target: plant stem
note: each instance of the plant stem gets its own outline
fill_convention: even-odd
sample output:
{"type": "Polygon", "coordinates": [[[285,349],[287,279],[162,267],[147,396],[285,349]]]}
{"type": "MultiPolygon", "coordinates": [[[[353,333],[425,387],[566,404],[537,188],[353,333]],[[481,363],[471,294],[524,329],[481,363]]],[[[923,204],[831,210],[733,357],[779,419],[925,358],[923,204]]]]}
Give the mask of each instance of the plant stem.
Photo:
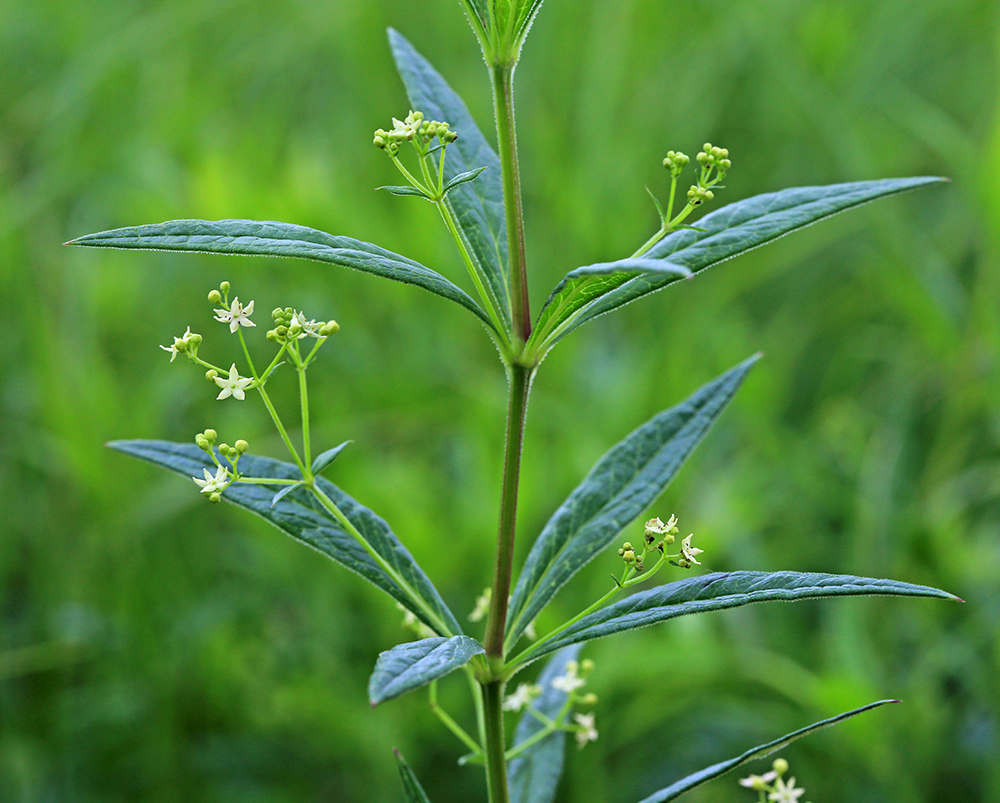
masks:
{"type": "Polygon", "coordinates": [[[485,750],[489,803],[508,803],[509,798],[507,784],[505,752],[505,737],[503,723],[502,703],[504,682],[498,680],[483,684],[482,691],[485,712],[486,730],[485,750]]]}
{"type": "Polygon", "coordinates": [[[513,337],[516,351],[527,341],[531,333],[531,326],[526,268],[524,231],[520,179],[516,143],[513,95],[513,64],[501,65],[491,65],[490,71],[493,88],[495,112],[498,136],[498,153],[501,164],[510,275],[510,296],[512,308],[513,337]]]}
{"type": "Polygon", "coordinates": [[[528,398],[534,369],[514,363],[508,367],[509,389],[509,400],[503,478],[498,536],[498,544],[495,579],[491,595],[487,634],[484,645],[491,663],[501,664],[504,656],[504,638],[511,580],[516,524],[516,515],[519,477],[528,398]]]}

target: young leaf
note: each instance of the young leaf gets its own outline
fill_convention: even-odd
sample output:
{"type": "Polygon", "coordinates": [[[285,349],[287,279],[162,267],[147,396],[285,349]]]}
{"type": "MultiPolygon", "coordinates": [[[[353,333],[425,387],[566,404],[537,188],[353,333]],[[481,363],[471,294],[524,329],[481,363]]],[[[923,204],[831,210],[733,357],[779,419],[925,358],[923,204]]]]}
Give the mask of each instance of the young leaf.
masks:
{"type": "Polygon", "coordinates": [[[393,186],[387,185],[376,188],[379,190],[385,190],[396,196],[415,196],[423,198],[430,201],[433,200],[422,190],[412,186],[405,185],[393,186]]]}
{"type": "Polygon", "coordinates": [[[445,163],[445,182],[449,183],[462,174],[482,168],[489,168],[477,181],[463,183],[450,191],[444,201],[453,214],[482,283],[489,293],[501,320],[509,326],[511,318],[508,290],[508,262],[506,229],[499,158],[477,127],[464,103],[426,59],[399,33],[389,29],[389,40],[399,73],[404,83],[413,109],[423,112],[427,118],[448,122],[459,138],[449,146],[445,163]]]}
{"type": "Polygon", "coordinates": [[[290,485],[286,485],[273,496],[271,503],[271,507],[272,507],[297,488],[302,486],[304,482],[298,482],[290,485]]]}
{"type": "Polygon", "coordinates": [[[708,781],[720,776],[750,761],[764,757],[785,747],[789,744],[802,737],[862,713],[884,705],[899,702],[896,700],[881,700],[816,723],[788,734],[776,740],[754,748],[732,759],[718,763],[686,777],[675,783],[643,799],[640,803],[666,803],[673,800],[685,792],[708,781]]]}
{"type": "Polygon", "coordinates": [[[448,674],[464,665],[476,655],[485,653],[483,646],[469,636],[458,635],[450,638],[434,637],[397,645],[379,655],[368,685],[369,699],[373,707],[379,703],[420,687],[448,674]]]}
{"type": "MultiPolygon", "coordinates": [[[[565,745],[565,731],[556,730],[511,760],[507,769],[510,803],[550,803],[554,798],[563,768],[565,745]]],[[[551,719],[559,713],[566,701],[567,693],[551,686],[551,680],[566,673],[566,663],[577,658],[581,646],[575,645],[559,652],[552,657],[540,675],[537,682],[542,688],[542,693],[534,702],[534,707],[538,712],[551,719]]],[[[515,747],[531,738],[545,726],[527,710],[522,716],[516,729],[513,742],[515,747]]]]}
{"type": "MultiPolygon", "coordinates": [[[[289,536],[317,550],[385,591],[433,629],[440,630],[399,585],[318,502],[313,494],[300,486],[272,506],[273,488],[260,484],[235,483],[224,491],[222,498],[259,516],[289,536]]],[[[317,476],[316,483],[334,502],[374,549],[426,603],[446,626],[448,635],[461,632],[461,627],[430,581],[384,520],[323,478],[317,476]]],[[[194,444],[137,440],[110,442],[109,447],[188,477],[202,476],[204,468],[216,469],[209,457],[194,444]]],[[[279,479],[301,479],[298,468],[292,464],[244,453],[239,462],[240,471],[250,477],[271,477],[279,479]]]]}
{"type": "Polygon", "coordinates": [[[691,269],[662,260],[636,258],[595,264],[575,269],[567,274],[555,287],[539,313],[529,344],[544,344],[547,338],[581,309],[638,274],[646,274],[659,278],[668,278],[672,280],[690,277],[691,269]]]}
{"type": "Polygon", "coordinates": [[[755,355],[701,388],[683,403],[660,413],[611,449],[594,467],[547,523],[530,551],[511,599],[508,622],[507,644],[512,647],[527,625],[573,575],[596,555],[607,548],[620,532],[659,496],[735,393],[756,360],[755,355]]]}
{"type": "MultiPolygon", "coordinates": [[[[697,221],[697,228],[685,228],[671,233],[644,255],[645,260],[663,260],[686,267],[695,273],[778,239],[789,233],[841,212],[875,200],[945,180],[937,177],[915,177],[796,188],[755,196],[723,207],[697,221]]],[[[605,286],[603,295],[593,298],[589,304],[551,333],[543,351],[584,323],[677,281],[677,277],[641,275],[635,277],[620,276],[617,287],[605,286]]]]}
{"type": "Polygon", "coordinates": [[[352,441],[346,441],[325,451],[316,457],[313,461],[311,468],[312,474],[317,475],[334,462],[339,455],[352,441]]]}
{"type": "Polygon", "coordinates": [[[430,803],[426,794],[412,770],[402,757],[398,750],[394,750],[398,768],[405,795],[405,803],[430,803]]]}
{"type": "Polygon", "coordinates": [[[485,166],[473,170],[467,171],[459,174],[446,183],[443,189],[446,194],[452,189],[467,182],[472,181],[478,177],[482,172],[486,170],[485,166]]]}
{"type": "Polygon", "coordinates": [[[443,276],[412,260],[368,243],[293,224],[265,221],[235,220],[206,221],[198,220],[176,220],[158,224],[122,228],[83,236],[70,241],[67,245],[134,249],[293,257],[328,263],[370,273],[400,282],[416,285],[459,304],[477,315],[490,329],[494,328],[486,312],[466,293],[443,276]]]}
{"type": "Polygon", "coordinates": [[[959,601],[957,597],[939,589],[892,580],[820,573],[739,571],[728,573],[714,573],[684,579],[631,595],[585,617],[547,642],[539,643],[532,648],[531,659],[567,646],[662,622],[679,616],[738,607],[753,603],[771,601],[793,601],[823,597],[876,595],[929,597],[959,601]]]}

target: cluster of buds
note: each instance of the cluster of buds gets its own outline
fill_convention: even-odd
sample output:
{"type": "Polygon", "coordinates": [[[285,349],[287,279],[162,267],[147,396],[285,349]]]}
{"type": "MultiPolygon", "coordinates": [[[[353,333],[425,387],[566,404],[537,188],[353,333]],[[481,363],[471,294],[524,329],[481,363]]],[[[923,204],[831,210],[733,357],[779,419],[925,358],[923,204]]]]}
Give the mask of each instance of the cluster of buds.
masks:
{"type": "Polygon", "coordinates": [[[665,524],[658,516],[647,521],[644,526],[643,541],[640,547],[633,546],[631,542],[625,541],[617,553],[626,564],[626,571],[621,580],[616,580],[619,588],[639,582],[646,578],[631,577],[632,573],[639,574],[645,571],[644,561],[651,551],[658,552],[659,556],[647,576],[654,574],[667,561],[678,567],[688,569],[693,565],[701,565],[696,556],[704,551],[691,545],[693,533],[681,540],[680,552],[676,554],[668,554],[668,547],[674,543],[679,532],[677,516],[671,515],[665,524]]]}
{"type": "Polygon", "coordinates": [[[696,159],[703,169],[715,169],[719,180],[723,179],[732,164],[729,158],[729,149],[712,146],[711,143],[705,143],[702,151],[697,154],[696,159]]]}
{"type": "Polygon", "coordinates": [[[403,121],[393,118],[393,128],[388,131],[380,128],[374,132],[373,144],[393,156],[397,154],[400,146],[404,142],[413,142],[420,153],[425,153],[432,140],[437,139],[444,145],[454,142],[458,136],[446,122],[425,120],[422,112],[411,110],[403,121]]]}
{"type": "Polygon", "coordinates": [[[275,308],[272,312],[272,318],[275,324],[275,328],[267,332],[267,339],[272,342],[283,343],[293,340],[309,337],[324,339],[339,331],[339,324],[333,320],[324,322],[306,319],[305,314],[290,307],[283,308],[275,308]]]}
{"type": "Polygon", "coordinates": [[[772,803],[799,803],[799,799],[805,792],[804,788],[796,786],[795,777],[790,777],[786,783],[783,777],[789,768],[788,762],[782,758],[776,758],[772,765],[772,770],[760,776],[751,775],[738,781],[740,785],[758,792],[760,801],[772,801],[772,803]]]}
{"type": "Polygon", "coordinates": [[[690,158],[682,152],[676,152],[671,149],[667,154],[663,161],[663,165],[671,174],[675,178],[679,176],[686,165],[690,162],[690,158]]]}
{"type": "Polygon", "coordinates": [[[201,433],[197,434],[194,439],[197,446],[211,457],[216,466],[216,473],[213,475],[208,468],[203,469],[204,479],[192,478],[195,483],[201,488],[201,493],[207,495],[212,502],[218,502],[221,498],[222,492],[240,477],[237,467],[238,458],[249,450],[249,444],[244,439],[237,440],[233,446],[224,443],[214,446],[218,436],[214,429],[207,429],[201,433]],[[221,464],[214,454],[216,450],[230,464],[231,468],[221,464]]]}
{"type": "Polygon", "coordinates": [[[169,346],[160,346],[160,348],[171,354],[170,362],[173,362],[177,355],[183,353],[193,360],[197,359],[197,351],[203,339],[201,334],[192,333],[189,325],[184,333],[181,337],[173,339],[173,343],[169,346]]]}

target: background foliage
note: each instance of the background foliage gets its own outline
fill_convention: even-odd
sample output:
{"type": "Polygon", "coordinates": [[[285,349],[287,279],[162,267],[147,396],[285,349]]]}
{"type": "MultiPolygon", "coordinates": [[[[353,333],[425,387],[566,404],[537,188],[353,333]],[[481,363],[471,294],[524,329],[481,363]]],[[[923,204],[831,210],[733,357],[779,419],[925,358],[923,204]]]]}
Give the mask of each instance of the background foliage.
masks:
{"type": "MultiPolygon", "coordinates": [[[[196,371],[157,350],[190,324],[219,356],[233,344],[211,325],[205,294],[223,278],[263,309],[291,304],[344,327],[313,376],[318,444],[354,439],[332,477],[391,522],[456,610],[469,610],[491,573],[505,382],[488,340],[461,310],[414,290],[298,261],[66,250],[58,243],[89,231],[179,217],[284,219],[380,243],[464,282],[463,271],[431,206],[371,190],[395,177],[369,134],[407,111],[383,32],[391,24],[431,57],[489,131],[490,97],[473,36],[452,2],[48,0],[0,7],[0,309],[7,324],[0,360],[0,799],[22,801],[368,801],[400,798],[390,745],[402,749],[436,803],[482,795],[480,773],[451,767],[463,748],[435,723],[419,694],[368,709],[364,688],[376,654],[404,637],[398,612],[372,588],[231,507],[210,507],[184,482],[101,447],[110,438],[188,438],[207,426],[281,457],[257,407],[215,403],[196,371]]],[[[805,724],[885,696],[905,701],[797,744],[788,757],[814,801],[1000,800],[1000,586],[1000,179],[1000,12],[991,0],[876,0],[568,3],[550,0],[533,28],[517,78],[534,309],[567,268],[626,255],[656,227],[644,186],[667,187],[659,160],[670,147],[694,153],[705,139],[730,148],[735,162],[721,203],[786,186],[928,173],[950,175],[954,182],[851,212],[588,326],[549,356],[535,388],[527,433],[520,552],[602,451],[644,420],[758,349],[767,354],[718,426],[652,512],[676,512],[706,550],[706,568],[825,571],[889,577],[944,587],[969,601],[964,607],[925,600],[868,599],[753,608],[678,621],[591,646],[601,739],[579,755],[571,748],[561,800],[633,801],[681,775],[805,724]]],[[[592,565],[557,597],[549,624],[604,593],[615,556],[592,565]]],[[[728,778],[690,794],[692,802],[747,798],[728,778]]],[[[457,718],[469,716],[460,679],[440,689],[457,718]]]]}

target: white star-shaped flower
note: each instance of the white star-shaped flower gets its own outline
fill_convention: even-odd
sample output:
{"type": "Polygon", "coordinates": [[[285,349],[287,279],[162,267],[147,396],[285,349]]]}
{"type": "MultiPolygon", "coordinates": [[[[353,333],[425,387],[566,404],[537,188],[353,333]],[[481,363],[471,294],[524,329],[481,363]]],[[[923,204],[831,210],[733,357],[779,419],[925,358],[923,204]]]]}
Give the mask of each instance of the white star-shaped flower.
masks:
{"type": "Polygon", "coordinates": [[[755,775],[751,775],[746,778],[739,779],[739,785],[756,790],[762,790],[770,783],[778,777],[778,773],[772,770],[766,773],[762,776],[755,775]]]}
{"type": "Polygon", "coordinates": [[[205,479],[192,478],[195,483],[201,487],[201,493],[209,495],[223,491],[228,484],[229,472],[227,467],[220,465],[217,469],[216,474],[213,476],[207,468],[203,470],[205,479]]]}
{"type": "Polygon", "coordinates": [[[216,376],[214,378],[215,383],[222,389],[217,398],[219,400],[232,396],[239,400],[245,400],[245,389],[253,383],[253,378],[241,378],[234,363],[227,378],[216,376]]]}
{"type": "Polygon", "coordinates": [[[580,727],[576,731],[576,737],[578,745],[582,749],[588,742],[595,741],[598,737],[598,732],[595,726],[595,716],[592,712],[587,714],[574,714],[574,719],[580,727]]]}
{"type": "Polygon", "coordinates": [[[804,788],[795,788],[795,778],[791,777],[786,785],[783,778],[778,778],[774,787],[774,791],[768,795],[768,799],[774,803],[796,803],[797,799],[805,792],[804,788]]]}
{"type": "Polygon", "coordinates": [[[179,338],[174,338],[173,344],[169,346],[160,346],[160,348],[170,353],[171,355],[170,361],[173,362],[177,355],[182,352],[186,351],[192,334],[189,325],[185,333],[179,338]]]}
{"type": "Polygon", "coordinates": [[[704,550],[690,546],[693,533],[682,540],[681,548],[684,560],[688,561],[693,564],[702,565],[695,557],[697,555],[703,553],[704,550]]]}
{"type": "Polygon", "coordinates": [[[568,694],[585,685],[586,681],[577,675],[578,666],[575,661],[571,661],[567,665],[565,674],[552,679],[551,686],[556,689],[564,692],[568,694]]]}
{"type": "Polygon", "coordinates": [[[322,323],[315,320],[306,320],[304,313],[300,311],[295,311],[293,315],[291,323],[289,325],[289,329],[294,331],[296,328],[301,331],[297,335],[299,339],[309,336],[317,339],[322,337],[318,331],[322,323]]]}
{"type": "Polygon", "coordinates": [[[503,709],[516,712],[521,710],[525,706],[530,705],[533,700],[541,694],[542,688],[536,684],[520,683],[513,694],[507,696],[503,703],[503,709]]]}
{"type": "Polygon", "coordinates": [[[254,303],[253,299],[245,306],[239,302],[238,297],[234,297],[229,309],[215,309],[216,315],[215,320],[225,323],[228,323],[231,333],[235,333],[240,326],[249,327],[257,325],[249,320],[249,315],[253,313],[254,303]]]}

